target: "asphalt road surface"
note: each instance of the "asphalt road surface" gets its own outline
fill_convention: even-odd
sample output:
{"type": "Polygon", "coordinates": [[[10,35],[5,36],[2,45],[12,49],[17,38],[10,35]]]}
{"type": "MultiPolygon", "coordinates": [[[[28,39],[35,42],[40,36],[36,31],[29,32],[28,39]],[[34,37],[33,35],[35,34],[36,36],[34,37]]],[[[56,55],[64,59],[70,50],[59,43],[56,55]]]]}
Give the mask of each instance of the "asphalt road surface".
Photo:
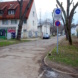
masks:
{"type": "MultiPolygon", "coordinates": [[[[11,45],[6,47],[0,48],[0,78],[39,78],[40,72],[39,73],[40,66],[40,62],[38,62],[42,59],[43,55],[51,49],[51,45],[55,44],[57,42],[57,38],[55,37],[50,39],[44,40],[30,41],[31,42],[22,43],[14,45],[11,45]]],[[[59,36],[59,41],[63,38],[65,38],[61,36],[60,38],[59,36]]]]}

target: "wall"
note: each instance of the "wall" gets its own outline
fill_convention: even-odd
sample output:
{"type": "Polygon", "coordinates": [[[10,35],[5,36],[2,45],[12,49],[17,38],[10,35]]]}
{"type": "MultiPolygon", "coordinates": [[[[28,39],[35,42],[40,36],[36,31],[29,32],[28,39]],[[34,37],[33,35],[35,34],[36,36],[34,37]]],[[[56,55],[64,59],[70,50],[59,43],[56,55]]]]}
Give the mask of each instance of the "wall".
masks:
{"type": "Polygon", "coordinates": [[[39,26],[38,29],[38,36],[41,37],[42,37],[42,26],[39,26]]]}
{"type": "Polygon", "coordinates": [[[47,33],[50,35],[50,25],[43,25],[42,28],[43,35],[47,33]]]}
{"type": "MultiPolygon", "coordinates": [[[[27,32],[28,32],[28,36],[31,31],[33,37],[35,36],[35,32],[39,31],[37,30],[37,14],[36,13],[35,3],[33,2],[32,8],[31,8],[31,12],[30,11],[29,17],[27,21],[27,32]],[[33,16],[33,11],[34,11],[34,16],[33,16]],[[34,25],[33,25],[33,21],[34,21],[34,25]]],[[[29,37],[29,36],[28,37],[29,37]]]]}
{"type": "MultiPolygon", "coordinates": [[[[18,27],[19,21],[17,18],[17,24],[11,24],[11,20],[8,20],[8,24],[4,25],[6,24],[2,24],[2,20],[0,20],[0,28],[7,28],[8,27],[13,28],[14,27],[16,31],[16,36],[17,34],[18,27]]],[[[23,37],[23,29],[26,29],[27,25],[28,24],[23,24],[22,33],[22,39],[23,37]]]]}

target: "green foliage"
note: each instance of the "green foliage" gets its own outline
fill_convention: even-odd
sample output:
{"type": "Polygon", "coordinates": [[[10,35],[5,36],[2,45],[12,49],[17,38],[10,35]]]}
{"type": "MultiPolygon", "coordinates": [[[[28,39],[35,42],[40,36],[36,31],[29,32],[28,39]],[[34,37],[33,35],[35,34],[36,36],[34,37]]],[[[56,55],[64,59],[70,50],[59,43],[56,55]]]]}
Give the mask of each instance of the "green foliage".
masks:
{"type": "MultiPolygon", "coordinates": [[[[74,67],[78,67],[78,44],[77,44],[76,45],[74,41],[73,45],[64,44],[64,43],[59,44],[59,54],[57,54],[56,50],[57,52],[57,48],[55,47],[52,52],[51,56],[48,56],[50,60],[60,63],[67,65],[74,66],[74,67]]],[[[78,43],[78,39],[77,42],[75,42],[78,43]]]]}
{"type": "Polygon", "coordinates": [[[6,46],[14,44],[16,44],[24,42],[29,42],[31,40],[23,40],[19,41],[15,39],[10,39],[12,40],[1,40],[0,43],[0,47],[6,46]]]}

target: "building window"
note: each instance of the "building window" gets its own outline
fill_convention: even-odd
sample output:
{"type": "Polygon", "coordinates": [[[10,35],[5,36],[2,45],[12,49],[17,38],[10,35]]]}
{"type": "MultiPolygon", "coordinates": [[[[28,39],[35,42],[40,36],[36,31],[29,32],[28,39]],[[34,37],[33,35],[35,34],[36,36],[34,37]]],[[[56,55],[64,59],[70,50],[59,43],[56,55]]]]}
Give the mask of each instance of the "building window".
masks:
{"type": "Polygon", "coordinates": [[[34,14],[35,14],[33,10],[33,16],[34,18],[34,14]]]}
{"type": "Polygon", "coordinates": [[[33,22],[33,27],[34,25],[34,20],[33,22]]]}
{"type": "Polygon", "coordinates": [[[27,20],[25,18],[23,22],[24,22],[25,25],[27,22],[27,20]]]}
{"type": "Polygon", "coordinates": [[[28,30],[24,29],[23,32],[26,32],[28,30]]]}
{"type": "Polygon", "coordinates": [[[13,15],[15,14],[15,10],[9,10],[8,13],[8,15],[14,14],[13,15]]]}
{"type": "Polygon", "coordinates": [[[8,24],[8,20],[2,20],[2,24],[6,24],[4,25],[8,24]]]}
{"type": "Polygon", "coordinates": [[[17,20],[11,20],[11,24],[17,24],[17,20]]]}
{"type": "Polygon", "coordinates": [[[3,13],[2,9],[1,11],[0,9],[0,15],[4,14],[3,13]]]}

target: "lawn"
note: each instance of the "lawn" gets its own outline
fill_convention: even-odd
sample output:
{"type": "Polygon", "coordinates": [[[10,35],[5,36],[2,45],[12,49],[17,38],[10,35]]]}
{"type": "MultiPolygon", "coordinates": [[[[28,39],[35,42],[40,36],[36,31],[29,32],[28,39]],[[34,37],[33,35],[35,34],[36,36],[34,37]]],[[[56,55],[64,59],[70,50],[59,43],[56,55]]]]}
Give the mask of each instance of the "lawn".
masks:
{"type": "Polygon", "coordinates": [[[24,42],[29,42],[31,40],[24,40],[18,41],[14,39],[10,39],[12,40],[1,40],[0,43],[0,47],[7,46],[9,45],[16,44],[24,42]]]}
{"type": "Polygon", "coordinates": [[[57,54],[56,50],[57,50],[56,46],[52,51],[50,57],[48,53],[48,58],[52,61],[66,65],[73,66],[74,67],[78,67],[78,38],[74,37],[73,38],[73,45],[72,46],[67,43],[69,42],[65,40],[65,39],[60,42],[59,47],[59,54],[57,54]]]}

